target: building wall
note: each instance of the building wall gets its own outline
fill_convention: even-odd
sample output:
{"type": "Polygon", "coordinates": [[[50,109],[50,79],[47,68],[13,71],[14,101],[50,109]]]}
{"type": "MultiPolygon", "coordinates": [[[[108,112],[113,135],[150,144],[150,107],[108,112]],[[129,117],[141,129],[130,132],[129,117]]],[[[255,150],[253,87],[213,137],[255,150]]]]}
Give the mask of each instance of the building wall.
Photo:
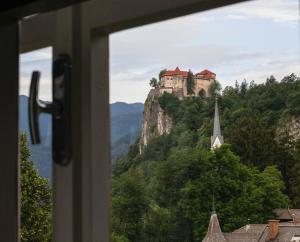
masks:
{"type": "Polygon", "coordinates": [[[195,78],[195,87],[194,92],[196,96],[198,95],[200,90],[203,89],[205,90],[207,96],[208,94],[209,87],[214,80],[212,79],[207,79],[195,78]]]}
{"type": "Polygon", "coordinates": [[[161,78],[161,86],[165,87],[178,88],[183,88],[183,77],[181,76],[165,76],[161,78]]]}
{"type": "MultiPolygon", "coordinates": [[[[172,93],[172,89],[181,89],[183,90],[183,94],[184,96],[188,96],[187,91],[187,78],[183,78],[183,77],[179,75],[180,76],[165,76],[161,78],[160,83],[160,93],[169,92],[167,93],[172,93]]],[[[207,79],[196,77],[195,78],[194,96],[198,96],[200,89],[204,89],[207,96],[208,94],[209,87],[214,80],[215,79],[207,79]]]]}

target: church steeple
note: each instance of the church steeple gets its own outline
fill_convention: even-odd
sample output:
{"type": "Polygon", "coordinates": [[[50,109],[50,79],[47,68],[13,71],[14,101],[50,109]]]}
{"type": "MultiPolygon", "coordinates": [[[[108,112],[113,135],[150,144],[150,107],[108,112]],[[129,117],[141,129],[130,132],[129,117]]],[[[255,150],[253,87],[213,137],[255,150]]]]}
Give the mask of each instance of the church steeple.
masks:
{"type": "Polygon", "coordinates": [[[214,122],[213,136],[211,136],[211,149],[214,149],[220,147],[224,142],[222,134],[221,136],[220,120],[218,106],[218,99],[216,95],[215,104],[214,122]]]}
{"type": "Polygon", "coordinates": [[[205,237],[202,241],[203,242],[226,242],[226,240],[221,230],[217,216],[216,212],[214,210],[211,215],[210,222],[209,224],[207,233],[205,237]]]}

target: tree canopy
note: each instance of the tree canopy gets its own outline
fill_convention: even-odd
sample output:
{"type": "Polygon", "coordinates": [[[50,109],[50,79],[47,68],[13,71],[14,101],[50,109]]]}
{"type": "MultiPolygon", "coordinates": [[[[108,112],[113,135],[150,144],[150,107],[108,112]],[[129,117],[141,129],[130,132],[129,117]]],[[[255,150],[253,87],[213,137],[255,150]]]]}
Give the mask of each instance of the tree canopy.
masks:
{"type": "Polygon", "coordinates": [[[149,84],[151,87],[156,88],[158,86],[158,82],[156,78],[153,77],[150,81],[149,84]]]}
{"type": "Polygon", "coordinates": [[[30,152],[27,141],[27,136],[23,133],[20,137],[20,151],[21,173],[21,242],[48,242],[52,241],[52,190],[47,179],[40,176],[33,162],[34,161],[30,161],[30,152]]]}
{"type": "Polygon", "coordinates": [[[212,96],[219,95],[222,88],[220,83],[216,80],[214,80],[209,87],[209,88],[208,92],[210,96],[212,96]]]}
{"type": "Polygon", "coordinates": [[[162,75],[166,73],[167,71],[167,69],[164,69],[160,71],[159,74],[159,81],[161,79],[162,75]]]}
{"type": "Polygon", "coordinates": [[[190,95],[191,95],[195,93],[194,89],[195,85],[194,75],[191,70],[188,71],[187,82],[187,94],[190,95]]]}

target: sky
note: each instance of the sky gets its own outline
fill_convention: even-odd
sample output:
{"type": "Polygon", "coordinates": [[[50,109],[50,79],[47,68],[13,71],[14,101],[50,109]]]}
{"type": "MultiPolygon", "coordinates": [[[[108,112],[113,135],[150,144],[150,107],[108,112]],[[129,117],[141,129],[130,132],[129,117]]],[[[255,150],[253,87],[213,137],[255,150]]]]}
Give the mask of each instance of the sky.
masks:
{"type": "MultiPolygon", "coordinates": [[[[138,102],[144,102],[150,89],[149,80],[153,77],[157,77],[160,70],[165,69],[175,69],[178,65],[180,69],[186,70],[190,69],[195,73],[207,68],[215,73],[223,88],[229,85],[234,85],[236,81],[253,80],[257,83],[262,83],[272,74],[279,80],[283,77],[292,73],[300,75],[299,5],[298,0],[256,0],[216,9],[156,23],[115,33],[110,35],[110,103],[119,101],[131,103],[138,102]]],[[[46,48],[21,55],[21,63],[20,78],[21,94],[28,95],[29,81],[32,70],[36,69],[42,71],[40,94],[41,99],[51,100],[51,48],[46,48]]]]}

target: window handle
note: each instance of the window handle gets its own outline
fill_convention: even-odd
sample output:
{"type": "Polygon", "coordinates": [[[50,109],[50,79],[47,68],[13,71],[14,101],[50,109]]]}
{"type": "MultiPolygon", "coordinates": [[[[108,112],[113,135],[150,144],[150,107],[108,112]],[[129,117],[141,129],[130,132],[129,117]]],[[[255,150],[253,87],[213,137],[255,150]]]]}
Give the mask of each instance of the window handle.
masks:
{"type": "Polygon", "coordinates": [[[62,108],[60,104],[59,103],[55,103],[39,100],[39,84],[41,73],[38,71],[33,71],[31,79],[30,90],[28,105],[29,125],[30,133],[32,144],[40,144],[39,118],[40,113],[46,113],[58,115],[61,113],[62,108]]]}
{"type": "Polygon", "coordinates": [[[53,159],[57,164],[66,165],[70,162],[71,156],[71,112],[70,108],[71,104],[70,97],[71,73],[71,65],[70,56],[62,54],[53,62],[52,73],[52,83],[53,101],[51,102],[44,101],[39,99],[39,83],[41,75],[39,71],[34,71],[32,74],[28,104],[28,108],[29,124],[31,140],[33,144],[40,144],[39,118],[40,113],[47,113],[52,115],[52,155],[53,159]]]}

